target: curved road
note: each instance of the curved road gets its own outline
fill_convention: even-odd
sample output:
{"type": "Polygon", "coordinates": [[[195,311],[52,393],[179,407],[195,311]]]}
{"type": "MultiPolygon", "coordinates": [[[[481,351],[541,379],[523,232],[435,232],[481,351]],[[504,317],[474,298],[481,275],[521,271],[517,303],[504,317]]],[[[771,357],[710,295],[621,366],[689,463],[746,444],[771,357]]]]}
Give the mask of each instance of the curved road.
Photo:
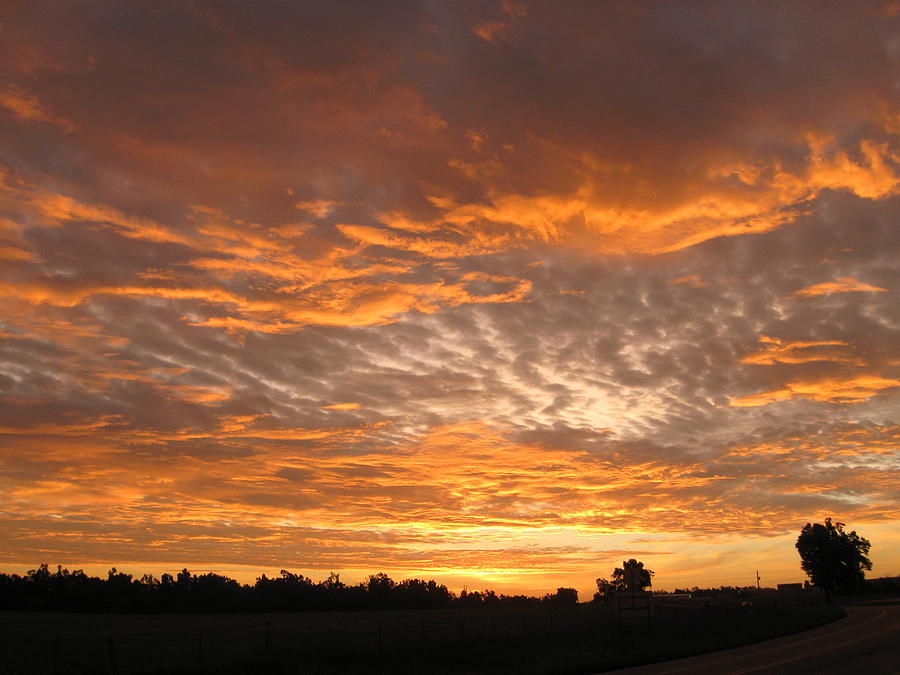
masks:
{"type": "Polygon", "coordinates": [[[815,673],[858,675],[900,674],[900,604],[869,605],[846,607],[847,617],[815,629],[738,648],[646,666],[614,671],[621,675],[701,674],[716,675],[750,673],[776,673],[780,674],[815,673]]]}

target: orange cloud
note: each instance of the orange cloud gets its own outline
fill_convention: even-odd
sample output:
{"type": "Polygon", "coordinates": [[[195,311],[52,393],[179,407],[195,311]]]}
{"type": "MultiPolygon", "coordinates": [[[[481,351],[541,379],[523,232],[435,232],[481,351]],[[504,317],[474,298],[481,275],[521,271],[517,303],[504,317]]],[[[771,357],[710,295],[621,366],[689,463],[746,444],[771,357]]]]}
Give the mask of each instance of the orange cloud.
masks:
{"type": "MultiPolygon", "coordinates": [[[[447,307],[470,304],[522,302],[531,293],[531,284],[526,280],[516,280],[509,290],[479,296],[468,290],[465,283],[408,284],[393,282],[346,285],[311,291],[301,300],[287,298],[270,301],[253,301],[215,291],[176,292],[173,297],[178,296],[217,299],[251,316],[244,318],[232,316],[214,317],[192,321],[192,325],[220,326],[274,333],[295,331],[306,325],[363,326],[390,323],[402,315],[412,311],[430,314],[447,307]]],[[[145,294],[156,294],[148,288],[145,294]]],[[[166,297],[169,293],[163,289],[162,296],[166,297]]]]}
{"type": "Polygon", "coordinates": [[[174,243],[189,245],[191,240],[148,218],[129,216],[114,208],[104,205],[86,204],[66,195],[36,187],[14,176],[7,170],[0,167],[0,204],[25,211],[25,222],[55,227],[65,222],[89,221],[103,224],[111,227],[123,236],[155,243],[174,243]]]}
{"type": "Polygon", "coordinates": [[[745,458],[752,461],[761,458],[767,462],[771,456],[777,456],[779,461],[806,465],[812,461],[824,461],[841,457],[857,457],[890,455],[896,452],[900,438],[900,425],[869,425],[845,423],[823,428],[815,435],[801,434],[790,435],[780,439],[730,447],[722,454],[721,458],[730,461],[737,458],[745,458]]]}
{"type": "MultiPolygon", "coordinates": [[[[789,170],[778,161],[756,165],[734,164],[709,166],[706,183],[700,183],[675,204],[648,197],[639,207],[618,203],[616,197],[601,189],[602,183],[593,176],[595,161],[583,157],[585,179],[575,192],[523,194],[496,189],[488,175],[469,174],[485,188],[485,200],[464,203],[449,195],[433,195],[428,199],[441,213],[429,222],[414,219],[395,211],[385,215],[382,221],[396,228],[419,232],[455,231],[464,233],[473,240],[490,232],[496,252],[540,242],[557,244],[576,242],[602,254],[637,253],[655,255],[678,251],[721,236],[734,236],[771,231],[791,223],[808,210],[806,203],[827,189],[845,190],[867,199],[881,199],[897,193],[900,178],[891,163],[892,156],[886,144],[863,140],[859,145],[862,161],[856,162],[844,150],[834,150],[820,140],[807,138],[808,153],[804,167],[789,170]]],[[[381,245],[406,244],[406,240],[379,233],[381,245]]],[[[604,172],[628,174],[629,167],[607,167],[604,172]]]]}
{"type": "Polygon", "coordinates": [[[674,285],[686,284],[694,288],[700,288],[707,287],[709,284],[704,281],[701,274],[691,274],[669,280],[669,284],[674,285]]]}
{"type": "MultiPolygon", "coordinates": [[[[264,429],[246,417],[223,417],[219,430],[203,433],[187,429],[172,433],[154,433],[109,427],[111,420],[65,428],[30,429],[30,434],[56,433],[94,443],[96,451],[69,472],[22,489],[21,498],[46,498],[50,489],[64,503],[75,490],[100,492],[114,475],[119,488],[114,493],[104,492],[110,506],[136,508],[160,480],[165,482],[164,491],[180,495],[174,504],[156,504],[153,511],[161,529],[170,517],[178,523],[229,521],[273,529],[276,523],[298,523],[318,529],[322,537],[347,529],[375,528],[384,533],[392,533],[440,557],[441,545],[477,544],[489,533],[493,542],[515,547],[527,538],[554,529],[587,535],[622,532],[685,531],[726,532],[739,525],[746,533],[748,514],[737,493],[729,496],[735,478],[705,469],[700,465],[658,462],[612,451],[601,454],[511,442],[501,430],[476,421],[431,429],[425,437],[402,448],[334,455],[321,446],[316,452],[298,451],[282,443],[303,440],[339,442],[352,436],[374,434],[380,426],[330,430],[264,429]],[[133,457],[133,466],[107,464],[104,453],[115,452],[115,443],[151,442],[155,444],[203,439],[255,443],[253,455],[241,460],[239,455],[225,461],[186,457],[175,466],[154,455],[133,457]],[[289,498],[295,479],[320,497],[297,502],[289,498]],[[281,493],[281,500],[256,502],[255,494],[281,493]],[[241,506],[243,500],[255,504],[251,511],[241,506]],[[365,504],[359,495],[370,495],[365,504]]],[[[849,450],[865,446],[874,436],[859,438],[857,429],[838,430],[837,441],[849,450]]],[[[757,513],[760,531],[779,526],[774,523],[788,515],[782,506],[772,506],[767,516],[757,513]]],[[[760,446],[733,451],[728,457],[737,458],[779,451],[760,446]]],[[[478,568],[488,558],[459,556],[454,561],[462,568],[478,568]]],[[[31,450],[26,442],[12,447],[9,461],[31,450]]],[[[509,561],[511,569],[531,567],[523,556],[509,561]]]]}
{"type": "Polygon", "coordinates": [[[11,435],[41,436],[46,435],[58,436],[87,435],[93,434],[100,430],[122,421],[119,415],[107,415],[95,419],[82,422],[70,423],[47,423],[35,426],[22,426],[18,427],[8,426],[0,427],[0,434],[11,435]]]}
{"type": "MultiPolygon", "coordinates": [[[[877,455],[896,443],[896,428],[836,427],[814,447],[815,439],[802,438],[798,455],[783,452],[795,439],[734,448],[712,466],[656,461],[611,447],[598,452],[513,442],[501,428],[476,421],[432,428],[425,436],[400,447],[334,453],[342,441],[355,436],[374,440],[379,425],[347,429],[265,429],[262,416],[221,416],[219,428],[206,434],[188,429],[163,434],[113,427],[108,420],[43,430],[62,434],[69,444],[55,445],[53,436],[41,436],[42,454],[70,458],[75,443],[89,444],[65,470],[17,486],[7,497],[7,507],[24,509],[38,503],[78,520],[78,537],[52,537],[63,561],[79,554],[79,546],[99,547],[116,560],[159,560],[162,553],[178,560],[233,561],[229,551],[239,550],[258,564],[308,566],[314,569],[424,571],[443,579],[478,578],[515,585],[595,574],[638,549],[622,541],[622,549],[595,550],[586,545],[601,536],[616,537],[628,532],[704,533],[704,548],[712,545],[709,537],[740,530],[745,546],[754,539],[747,534],[767,535],[807,516],[803,504],[780,503],[782,494],[814,496],[806,470],[795,476],[790,464],[777,466],[780,477],[771,475],[773,462],[795,461],[804,466],[817,457],[877,455]],[[129,453],[128,464],[109,462],[121,445],[182,443],[206,438],[253,451],[224,458],[189,454],[129,453]],[[742,502],[747,481],[757,490],[781,490],[767,495],[768,505],[742,502]],[[153,534],[148,541],[146,505],[152,504],[153,534]],[[111,523],[116,524],[116,545],[106,538],[111,523]],[[316,448],[289,445],[295,441],[317,441],[316,448]]],[[[19,550],[44,540],[58,526],[49,519],[39,532],[14,522],[19,550]]],[[[35,452],[32,436],[10,444],[2,462],[14,462],[35,452]]],[[[878,478],[877,471],[856,468],[870,492],[896,490],[896,484],[878,478]]],[[[898,512],[889,503],[870,503],[867,519],[897,518],[898,512]]],[[[667,550],[643,542],[642,559],[670,555],[667,550]]],[[[817,479],[822,490],[842,481],[836,475],[817,479]]],[[[688,565],[684,552],[675,567],[688,565]]]]}
{"type": "Polygon", "coordinates": [[[336,228],[347,237],[363,244],[383,246],[394,249],[414,252],[433,258],[457,258],[496,252],[508,248],[509,237],[501,235],[493,236],[489,233],[475,232],[465,243],[456,243],[440,237],[432,238],[409,237],[393,233],[385,229],[368,226],[340,224],[336,228]]]}
{"type": "MultiPolygon", "coordinates": [[[[240,275],[292,282],[263,297],[251,297],[222,287],[217,277],[194,282],[194,287],[130,286],[94,286],[52,285],[44,282],[0,283],[0,293],[19,300],[72,308],[97,295],[155,297],[228,306],[227,315],[190,318],[190,324],[275,333],[297,330],[308,324],[360,326],[388,323],[411,310],[430,314],[442,308],[466,304],[524,301],[531,290],[528,280],[506,279],[513,287],[484,295],[469,292],[466,279],[419,284],[403,283],[394,280],[342,283],[389,274],[408,274],[410,267],[394,263],[356,264],[361,248],[328,247],[319,258],[301,258],[279,228],[272,229],[227,218],[220,210],[202,206],[191,207],[195,230],[190,234],[181,234],[150,219],[133,217],[107,206],[85,204],[67,196],[18,185],[6,179],[3,194],[12,204],[27,208],[54,227],[64,222],[88,221],[105,223],[124,236],[153,243],[176,243],[205,254],[190,261],[190,266],[225,278],[240,275]]],[[[463,246],[398,237],[378,239],[380,230],[358,226],[340,226],[366,246],[376,243],[418,251],[433,257],[457,257],[495,250],[496,246],[478,243],[463,246]]],[[[135,275],[142,279],[168,279],[166,274],[156,271],[135,275]]],[[[26,259],[27,252],[9,254],[13,259],[26,259]]]]}
{"type": "Polygon", "coordinates": [[[758,340],[767,346],[763,351],[747,355],[741,359],[741,363],[761,365],[771,365],[777,363],[795,364],[822,361],[842,362],[863,365],[863,360],[849,353],[846,342],[837,340],[825,341],[786,341],[767,336],[763,336],[758,340]]]}
{"type": "Polygon", "coordinates": [[[0,246],[0,261],[34,261],[35,259],[34,253],[26,249],[13,246],[0,246]]]}
{"type": "MultiPolygon", "coordinates": [[[[0,261],[22,261],[37,262],[37,257],[24,236],[24,228],[11,220],[0,217],[0,261]]],[[[3,179],[3,172],[0,168],[0,203],[2,203],[3,179]]]]}
{"type": "Polygon", "coordinates": [[[855,292],[888,292],[887,289],[870,285],[851,277],[843,277],[831,282],[825,282],[813,285],[799,290],[794,293],[795,296],[811,297],[836,293],[855,292]]]}
{"type": "Polygon", "coordinates": [[[17,118],[24,121],[49,123],[58,127],[68,133],[76,130],[76,125],[70,120],[56,114],[36,97],[17,85],[0,85],[0,107],[4,108],[17,118]]]}
{"type": "Polygon", "coordinates": [[[356,410],[360,408],[360,403],[348,402],[346,403],[337,403],[324,406],[321,406],[321,409],[330,410],[356,410]]]}
{"type": "Polygon", "coordinates": [[[472,31],[480,38],[485,41],[492,43],[496,42],[500,34],[517,21],[528,15],[527,7],[520,3],[514,2],[510,0],[504,0],[501,4],[501,11],[510,18],[502,20],[489,20],[478,22],[472,27],[472,31]]]}
{"type": "Polygon", "coordinates": [[[300,201],[295,203],[295,208],[311,213],[318,218],[324,218],[329,215],[337,204],[335,201],[329,200],[314,200],[312,201],[300,201]]]}
{"type": "Polygon", "coordinates": [[[817,401],[841,403],[857,403],[868,399],[885,390],[900,386],[900,380],[870,375],[860,375],[849,377],[818,380],[789,382],[784,388],[731,399],[730,405],[741,407],[753,407],[765,405],[774,402],[800,398],[817,401]]]}
{"type": "Polygon", "coordinates": [[[880,143],[870,140],[861,140],[859,147],[863,162],[854,162],[845,151],[836,151],[828,155],[827,142],[813,139],[809,142],[812,150],[807,177],[810,186],[815,190],[830,189],[846,189],[861,197],[869,199],[880,199],[896,193],[900,179],[897,172],[891,164],[891,159],[896,163],[897,157],[892,155],[886,143],[880,143]]]}
{"type": "Polygon", "coordinates": [[[502,31],[508,26],[508,22],[502,21],[487,21],[475,24],[472,28],[473,32],[482,39],[488,42],[494,42],[501,31],[502,31]]]}
{"type": "Polygon", "coordinates": [[[201,404],[205,405],[210,404],[219,404],[230,399],[232,394],[232,387],[228,386],[203,386],[183,384],[166,384],[157,386],[169,392],[176,398],[193,403],[201,404]]]}

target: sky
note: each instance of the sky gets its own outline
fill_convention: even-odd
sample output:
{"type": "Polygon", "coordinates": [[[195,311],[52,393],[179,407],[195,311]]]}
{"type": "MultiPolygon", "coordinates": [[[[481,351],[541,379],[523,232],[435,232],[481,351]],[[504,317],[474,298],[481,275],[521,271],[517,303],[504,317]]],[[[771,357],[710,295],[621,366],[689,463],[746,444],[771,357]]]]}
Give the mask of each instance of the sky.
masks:
{"type": "Polygon", "coordinates": [[[654,588],[744,584],[802,581],[795,541],[803,524],[832,517],[871,540],[872,576],[900,575],[900,78],[900,5],[896,2],[407,2],[73,2],[6,0],[0,9],[0,569],[21,573],[43,563],[104,573],[111,565],[137,574],[189,567],[249,580],[284,568],[320,579],[335,571],[351,582],[377,571],[505,592],[542,593],[573,585],[588,600],[595,580],[633,556],[655,571],[654,588]]]}

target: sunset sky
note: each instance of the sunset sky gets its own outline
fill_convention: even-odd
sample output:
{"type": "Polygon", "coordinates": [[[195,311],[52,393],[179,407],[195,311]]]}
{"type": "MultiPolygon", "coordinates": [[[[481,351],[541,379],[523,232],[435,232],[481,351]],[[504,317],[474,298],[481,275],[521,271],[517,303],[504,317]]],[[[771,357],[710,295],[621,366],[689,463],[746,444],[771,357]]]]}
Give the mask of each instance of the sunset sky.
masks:
{"type": "Polygon", "coordinates": [[[900,575],[900,5],[896,2],[454,2],[138,2],[5,0],[0,20],[0,569],[21,573],[44,562],[103,574],[111,565],[137,574],[189,567],[248,580],[284,568],[320,579],[333,571],[352,582],[378,571],[506,592],[544,593],[565,584],[589,599],[593,580],[634,556],[656,571],[654,586],[753,584],[803,581],[794,542],[804,522],[833,516],[872,541],[873,576],[900,575]]]}

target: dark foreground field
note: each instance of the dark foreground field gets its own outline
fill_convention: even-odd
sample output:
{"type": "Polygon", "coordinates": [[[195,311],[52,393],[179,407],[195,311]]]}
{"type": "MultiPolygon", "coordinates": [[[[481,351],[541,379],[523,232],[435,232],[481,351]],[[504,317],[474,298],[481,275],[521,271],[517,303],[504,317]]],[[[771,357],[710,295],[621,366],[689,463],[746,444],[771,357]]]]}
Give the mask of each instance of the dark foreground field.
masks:
{"type": "Polygon", "coordinates": [[[0,672],[7,673],[358,673],[379,672],[580,673],[615,669],[736,646],[820,625],[844,615],[838,607],[821,605],[794,607],[707,607],[675,604],[658,606],[650,621],[629,620],[618,624],[614,609],[587,605],[569,608],[502,609],[206,615],[105,615],[15,612],[0,612],[0,672]]]}

